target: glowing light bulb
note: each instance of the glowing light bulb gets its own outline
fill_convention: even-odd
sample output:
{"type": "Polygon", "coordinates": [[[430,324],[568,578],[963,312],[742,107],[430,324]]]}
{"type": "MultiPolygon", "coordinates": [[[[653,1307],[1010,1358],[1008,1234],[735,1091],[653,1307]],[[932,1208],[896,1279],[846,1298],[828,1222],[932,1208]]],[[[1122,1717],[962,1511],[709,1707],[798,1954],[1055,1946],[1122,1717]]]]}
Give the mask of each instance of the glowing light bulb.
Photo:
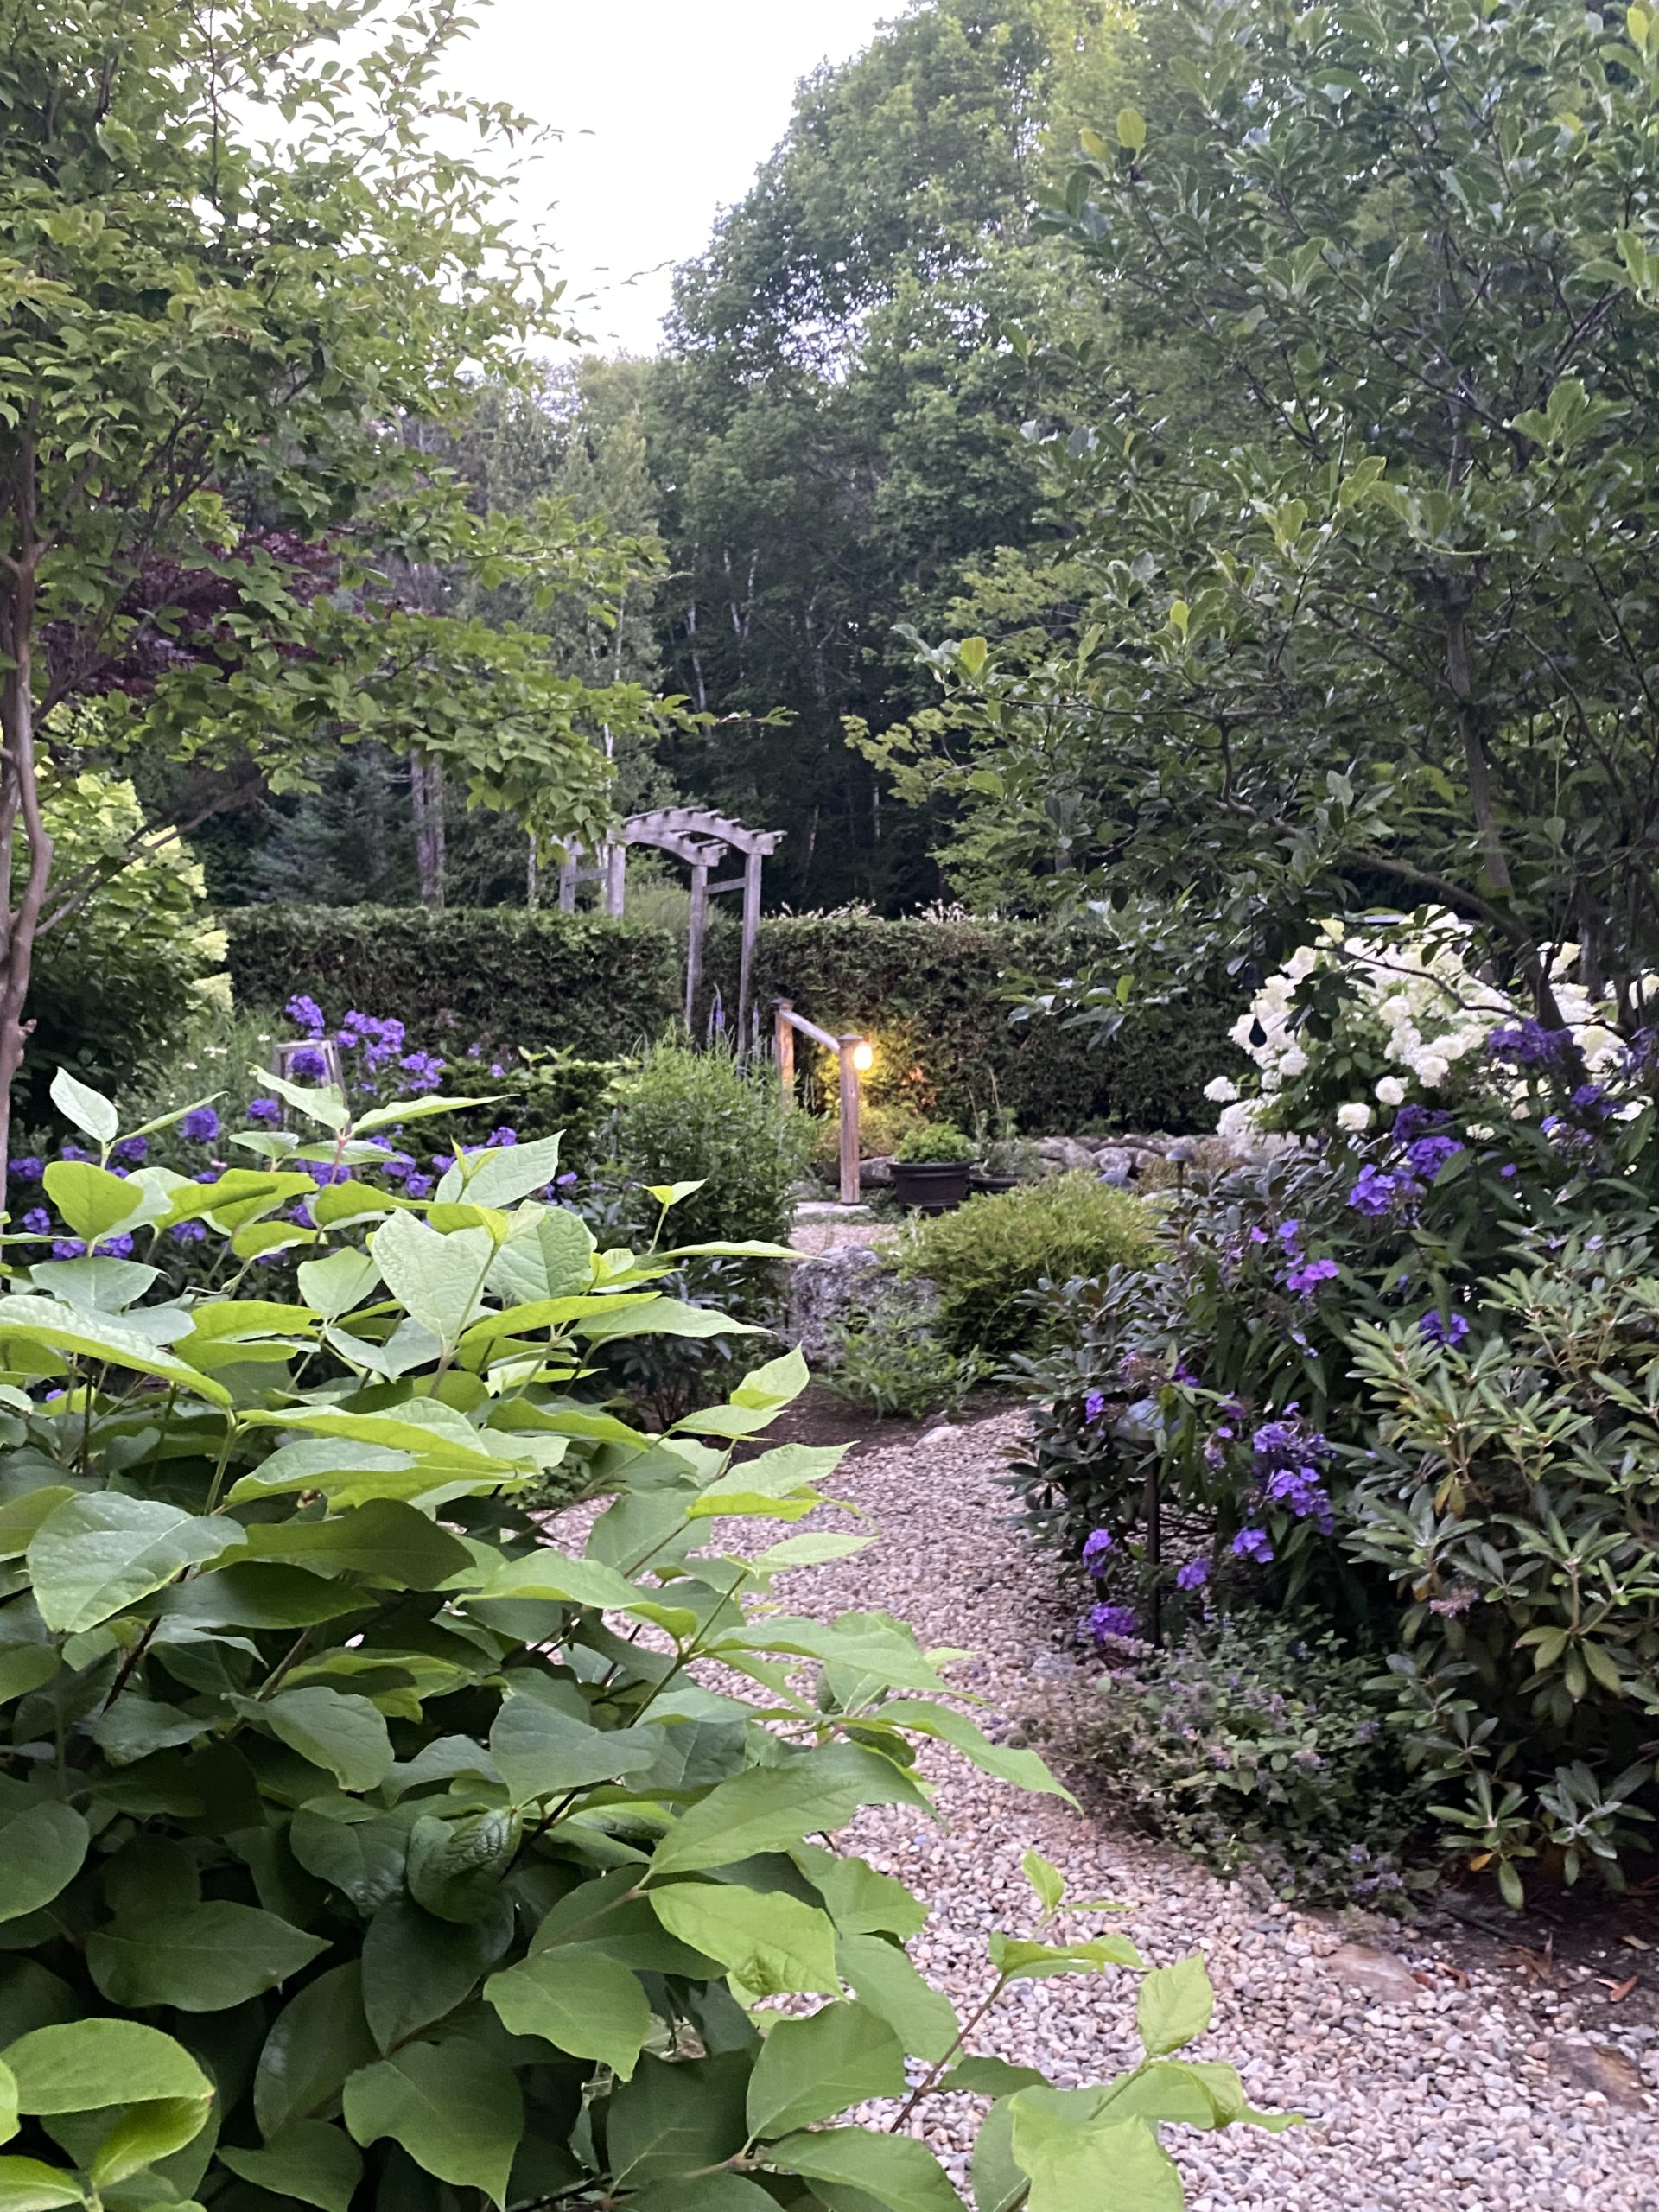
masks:
{"type": "Polygon", "coordinates": [[[859,1043],[855,1048],[853,1055],[853,1065],[859,1073],[868,1073],[873,1068],[874,1058],[874,1047],[867,1041],[859,1043]]]}

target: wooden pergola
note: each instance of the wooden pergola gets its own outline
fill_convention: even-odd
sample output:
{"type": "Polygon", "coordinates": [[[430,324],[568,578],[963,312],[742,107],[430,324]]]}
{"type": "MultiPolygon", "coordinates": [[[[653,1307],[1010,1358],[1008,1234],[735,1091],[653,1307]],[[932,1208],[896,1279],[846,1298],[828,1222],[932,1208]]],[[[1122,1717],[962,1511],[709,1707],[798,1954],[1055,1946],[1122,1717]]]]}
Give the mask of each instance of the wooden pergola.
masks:
{"type": "Polygon", "coordinates": [[[626,850],[632,845],[662,849],[689,866],[691,880],[685,988],[685,1017],[690,1027],[701,982],[709,898],[725,893],[742,893],[738,1036],[746,1039],[751,1004],[753,960],[760,915],[764,859],[775,850],[785,833],[754,830],[732,818],[707,810],[673,806],[631,817],[616,837],[600,851],[596,868],[582,868],[580,848],[571,847],[559,874],[560,909],[573,912],[579,881],[601,881],[607,913],[620,918],[626,910],[626,850]],[[710,876],[734,852],[741,855],[741,872],[714,881],[710,876]]]}

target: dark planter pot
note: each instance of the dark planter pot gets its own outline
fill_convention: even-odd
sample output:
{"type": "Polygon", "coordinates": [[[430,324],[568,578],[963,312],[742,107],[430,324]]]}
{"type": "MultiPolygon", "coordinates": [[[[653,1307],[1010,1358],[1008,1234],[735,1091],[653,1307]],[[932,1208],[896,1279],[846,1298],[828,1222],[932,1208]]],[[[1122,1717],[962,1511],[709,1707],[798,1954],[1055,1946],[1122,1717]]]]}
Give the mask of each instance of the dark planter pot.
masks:
{"type": "Polygon", "coordinates": [[[891,1168],[893,1192],[899,1204],[910,1210],[934,1213],[954,1210],[964,1203],[969,1188],[970,1169],[968,1163],[924,1162],[902,1164],[894,1160],[891,1168]]]}
{"type": "Polygon", "coordinates": [[[976,1171],[970,1178],[972,1190],[978,1194],[1001,1194],[1017,1187],[1021,1179],[1015,1174],[995,1174],[976,1171]]]}

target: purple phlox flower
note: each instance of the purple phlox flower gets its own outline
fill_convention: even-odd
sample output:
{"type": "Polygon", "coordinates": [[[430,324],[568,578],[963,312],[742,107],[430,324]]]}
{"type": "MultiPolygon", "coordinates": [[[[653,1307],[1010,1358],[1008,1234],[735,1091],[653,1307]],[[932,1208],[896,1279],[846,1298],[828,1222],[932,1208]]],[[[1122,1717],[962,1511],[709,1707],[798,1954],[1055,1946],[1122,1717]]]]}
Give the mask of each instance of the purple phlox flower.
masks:
{"type": "Polygon", "coordinates": [[[493,1147],[509,1147],[516,1146],[518,1141],[517,1130],[511,1127],[504,1125],[491,1132],[486,1145],[493,1147]]]}
{"type": "Polygon", "coordinates": [[[1459,1141],[1446,1135],[1433,1135],[1419,1138],[1408,1147],[1407,1158],[1413,1173],[1427,1183],[1433,1183],[1448,1160],[1465,1148],[1459,1141]]]}
{"type": "Polygon", "coordinates": [[[1265,1244],[1270,1241],[1268,1232],[1258,1224],[1251,1227],[1249,1233],[1250,1242],[1259,1244],[1265,1244]]]}
{"type": "Polygon", "coordinates": [[[118,1163],[112,1165],[109,1172],[120,1179],[129,1179],[132,1172],[130,1166],[118,1163]]]}
{"type": "Polygon", "coordinates": [[[575,1186],[578,1179],[575,1171],[567,1170],[556,1178],[555,1183],[550,1188],[556,1190],[565,1190],[575,1186]]]}
{"type": "Polygon", "coordinates": [[[90,1154],[82,1147],[70,1141],[61,1146],[60,1149],[60,1156],[64,1161],[84,1162],[90,1159],[90,1154]]]}
{"type": "Polygon", "coordinates": [[[343,1163],[325,1161],[307,1161],[299,1164],[301,1171],[309,1175],[319,1186],[324,1187],[350,1180],[352,1173],[350,1167],[343,1163]]]}
{"type": "Polygon", "coordinates": [[[199,1184],[208,1185],[217,1183],[219,1179],[219,1172],[217,1166],[212,1166],[196,1172],[193,1179],[199,1184]]]}
{"type": "Polygon", "coordinates": [[[365,1070],[374,1071],[403,1051],[406,1035],[404,1025],[394,1017],[378,1018],[355,1010],[346,1013],[337,1040],[344,1050],[362,1050],[365,1070]]]}
{"type": "Polygon", "coordinates": [[[1502,1179],[1513,1179],[1518,1175],[1518,1168],[1514,1163],[1508,1163],[1500,1167],[1499,1173],[1502,1179]]]}
{"type": "Polygon", "coordinates": [[[1176,1578],[1177,1587],[1184,1592],[1191,1592],[1202,1588],[1207,1584],[1211,1571],[1209,1559],[1201,1557],[1186,1562],[1179,1569],[1176,1578]]]}
{"type": "Polygon", "coordinates": [[[1170,1380],[1175,1384],[1189,1388],[1197,1388],[1200,1386],[1200,1377],[1188,1364],[1184,1356],[1177,1358],[1170,1380]]]}
{"type": "Polygon", "coordinates": [[[430,1166],[440,1175],[448,1173],[455,1164],[455,1154],[447,1153],[431,1155],[430,1166]]]}
{"type": "Polygon", "coordinates": [[[1571,1093],[1570,1103],[1573,1109],[1591,1120],[1600,1121],[1609,1118],[1615,1109],[1611,1102],[1607,1099],[1604,1086],[1591,1082],[1580,1086],[1571,1093]]]}
{"type": "Polygon", "coordinates": [[[1276,1232],[1279,1241],[1288,1247],[1297,1245],[1300,1240],[1301,1228],[1300,1222],[1294,1219],[1289,1219],[1281,1224],[1276,1232]]]}
{"type": "Polygon", "coordinates": [[[315,1085],[324,1084],[328,1079],[329,1071],[327,1061],[321,1052],[312,1047],[304,1047],[294,1052],[289,1058],[289,1074],[300,1082],[315,1085]]]}
{"type": "Polygon", "coordinates": [[[1627,1043],[1624,1057],[1626,1072],[1637,1072],[1646,1069],[1659,1051],[1659,1027],[1649,1026],[1637,1032],[1627,1043]]]}
{"type": "Polygon", "coordinates": [[[493,1077],[499,1078],[505,1077],[506,1071],[504,1065],[499,1062],[491,1063],[489,1072],[493,1077]]]}
{"type": "Polygon", "coordinates": [[[1257,1461],[1267,1465],[1299,1465],[1308,1460],[1317,1461],[1329,1453],[1329,1446],[1324,1435],[1304,1431],[1293,1407],[1287,1408],[1285,1416],[1262,1422],[1252,1434],[1252,1452],[1257,1461]]]}
{"type": "Polygon", "coordinates": [[[1082,1552],[1082,1564],[1085,1573],[1096,1577],[1100,1573],[1114,1545],[1114,1539],[1109,1531],[1101,1529],[1091,1533],[1085,1541],[1082,1552]]]}
{"type": "Polygon", "coordinates": [[[68,1260],[83,1256],[86,1252],[86,1246],[82,1241],[76,1239],[61,1239],[53,1243],[52,1255],[56,1260],[68,1260]]]}
{"type": "Polygon", "coordinates": [[[280,1122],[283,1109],[281,1102],[273,1097],[258,1097],[251,1101],[247,1109],[247,1120],[272,1127],[280,1122]]]}
{"type": "Polygon", "coordinates": [[[1371,1217],[1380,1217],[1392,1211],[1397,1205],[1408,1206],[1420,1192],[1420,1186],[1407,1176],[1388,1173],[1370,1162],[1362,1170],[1349,1194],[1348,1205],[1371,1217]]]}
{"type": "Polygon", "coordinates": [[[22,1228],[34,1236],[48,1236],[53,1232],[54,1224],[51,1214],[45,1208],[34,1208],[22,1216],[22,1228]]]}
{"type": "Polygon", "coordinates": [[[1270,1536],[1264,1529],[1248,1527],[1239,1531],[1233,1540],[1231,1548],[1235,1556],[1264,1564],[1273,1561],[1274,1552],[1270,1536]]]}
{"type": "Polygon", "coordinates": [[[285,1012],[296,1026],[315,1039],[321,1036],[325,1025],[322,1011],[314,998],[306,994],[297,994],[287,1002],[285,1012]]]}
{"type": "Polygon", "coordinates": [[[1455,1311],[1445,1316],[1437,1309],[1431,1309],[1421,1316],[1418,1325],[1420,1334],[1426,1342],[1440,1345],[1459,1346],[1469,1335],[1470,1325],[1466,1316],[1455,1311]]]}
{"type": "Polygon", "coordinates": [[[1486,1049],[1492,1057],[1509,1060],[1523,1068],[1544,1067],[1564,1060],[1571,1046],[1571,1032],[1567,1029],[1548,1029],[1535,1019],[1528,1019],[1518,1026],[1494,1029],[1488,1037],[1486,1049]]]}
{"type": "Polygon", "coordinates": [[[11,1160],[9,1163],[9,1175],[12,1180],[23,1184],[37,1184],[41,1180],[43,1173],[43,1162],[40,1157],[30,1155],[11,1160]]]}
{"type": "Polygon", "coordinates": [[[433,1179],[424,1174],[409,1173],[404,1179],[404,1190],[407,1196],[413,1199],[423,1199],[429,1195],[434,1186],[433,1179]]]}
{"type": "Polygon", "coordinates": [[[1567,1156],[1583,1156],[1594,1151],[1594,1139],[1588,1131],[1573,1125],[1560,1116],[1548,1116],[1540,1124],[1541,1132],[1558,1152],[1567,1156]]]}
{"type": "Polygon", "coordinates": [[[1320,1283],[1336,1279],[1340,1271],[1336,1261],[1327,1257],[1318,1259],[1290,1270],[1286,1276],[1286,1287],[1298,1295],[1309,1294],[1320,1283]]]}
{"type": "Polygon", "coordinates": [[[378,1164],[378,1171],[391,1180],[402,1180],[414,1170],[416,1164],[413,1156],[399,1151],[388,1151],[378,1164]]]}
{"type": "Polygon", "coordinates": [[[219,1116],[212,1106],[202,1106],[194,1109],[182,1116],[179,1125],[181,1135],[189,1141],[198,1142],[211,1142],[218,1137],[220,1132],[219,1116]]]}
{"type": "Polygon", "coordinates": [[[1109,1638],[1127,1639],[1136,1637],[1139,1624],[1135,1610],[1128,1605],[1099,1604],[1091,1608],[1085,1624],[1087,1633],[1098,1647],[1109,1638]]]}
{"type": "Polygon", "coordinates": [[[138,1134],[123,1140],[115,1147],[115,1158],[135,1164],[143,1164],[147,1158],[149,1145],[147,1137],[138,1134]]]}
{"type": "Polygon", "coordinates": [[[1395,1143],[1403,1149],[1430,1132],[1445,1124],[1446,1117],[1421,1104],[1408,1103],[1399,1109],[1393,1124],[1392,1134],[1395,1143]]]}
{"type": "Polygon", "coordinates": [[[180,1244],[195,1243],[205,1241],[207,1232],[205,1225],[199,1221],[186,1221],[173,1227],[168,1233],[174,1242],[180,1244]]]}
{"type": "Polygon", "coordinates": [[[1094,1425],[1103,1418],[1106,1405],[1105,1393],[1098,1389],[1093,1389],[1086,1395],[1084,1404],[1084,1417],[1086,1424],[1094,1425]]]}
{"type": "Polygon", "coordinates": [[[287,1211],[284,1217],[290,1222],[302,1226],[309,1227],[315,1225],[307,1202],[302,1199],[287,1211]]]}
{"type": "Polygon", "coordinates": [[[96,1255],[117,1258],[125,1258],[130,1255],[134,1248],[134,1240],[131,1233],[121,1233],[105,1239],[97,1244],[94,1249],[96,1255]]]}

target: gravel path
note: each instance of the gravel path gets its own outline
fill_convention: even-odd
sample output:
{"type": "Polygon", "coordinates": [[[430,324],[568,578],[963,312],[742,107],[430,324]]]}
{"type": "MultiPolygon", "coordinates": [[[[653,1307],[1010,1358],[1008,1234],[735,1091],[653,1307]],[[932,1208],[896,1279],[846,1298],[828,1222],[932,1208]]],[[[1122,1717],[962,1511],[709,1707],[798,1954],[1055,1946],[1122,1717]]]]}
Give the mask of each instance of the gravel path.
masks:
{"type": "MultiPolygon", "coordinates": [[[[1236,2063],[1256,2105],[1304,2112],[1311,2125],[1276,2138],[1243,2129],[1216,2137],[1171,2130],[1192,2212],[1383,2212],[1659,2211],[1659,2048],[1626,2038],[1628,2055],[1545,2032],[1500,1980],[1403,1937],[1358,1956],[1335,1921],[1297,1913],[1052,1799],[1025,1799],[931,1747],[925,1764],[939,1782],[943,1828],[894,1808],[867,1812],[849,1841],[914,1888],[933,1910],[912,1955],[961,2005],[986,1988],[985,1932],[995,1925],[1026,1933],[1033,1910],[1019,1859],[1033,1843],[1060,1866],[1074,1894],[1124,1898],[1135,1910],[1122,1924],[1154,1964],[1201,1948],[1217,1990],[1217,2025],[1196,2054],[1236,2063]],[[1382,2002],[1355,1986],[1363,1976],[1392,1978],[1400,2002],[1382,2002]]],[[[870,1515],[880,1539],[856,1558],[786,1578],[788,1608],[830,1617],[852,1608],[887,1609],[911,1622],[925,1643],[973,1647],[956,1675],[1004,1719],[1033,1703],[1043,1685],[1033,1662],[1052,1652],[1053,1567],[1026,1550],[995,1476],[1017,1430],[1018,1415],[1003,1414],[855,1459],[835,1485],[870,1515]]],[[[1104,2077],[1134,2059],[1132,1976],[1110,1974],[1017,1985],[979,2048],[1042,2066],[1063,2087],[1104,2077]]],[[[979,2103],[935,2099],[925,2133],[961,2180],[979,2103]]]]}

